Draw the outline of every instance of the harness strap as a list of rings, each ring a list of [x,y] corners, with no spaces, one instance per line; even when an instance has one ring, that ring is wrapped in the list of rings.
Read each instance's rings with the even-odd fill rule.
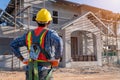
[[[34,80],[39,80],[38,69],[38,62],[35,61],[34,64]]]
[[[29,76],[28,75],[29,79],[29,80],[33,80],[32,72],[33,68],[33,63],[31,62],[30,61],[28,65],[29,67],[29,72],[28,70]]]
[[[28,32],[26,39],[26,44],[29,52],[31,44],[32,41],[31,40],[32,36],[31,38],[31,32]]]
[[[34,78],[34,80],[38,80],[39,80],[38,69],[38,65],[43,66],[47,66],[52,64],[49,62],[45,62],[41,60],[34,60],[36,61],[30,60],[29,65],[29,80],[33,80],[33,79]],[[51,68],[47,76],[46,75],[46,80],[50,80],[49,79],[52,74],[53,69]],[[32,70],[34,74],[34,77],[33,77]]]
[[[45,55],[47,59],[50,59],[50,55],[44,50],[46,49],[43,49],[40,45],[41,52]]]
[[[53,69],[51,68],[47,76],[46,75],[46,80],[50,80],[49,79],[52,75]]]

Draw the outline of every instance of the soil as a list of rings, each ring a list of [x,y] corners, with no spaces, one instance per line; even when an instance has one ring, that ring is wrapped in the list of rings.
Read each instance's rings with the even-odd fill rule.
[[[53,74],[54,80],[120,80],[120,67],[113,67],[105,66],[103,67],[88,67],[72,68],[59,68],[55,70],[54,70]],[[0,73],[0,80],[25,80],[25,72],[23,71],[7,71],[1,70]]]

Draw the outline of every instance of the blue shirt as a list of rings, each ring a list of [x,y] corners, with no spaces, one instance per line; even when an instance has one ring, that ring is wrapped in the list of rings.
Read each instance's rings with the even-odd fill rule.
[[[57,59],[61,57],[62,56],[63,46],[63,41],[62,40],[54,30],[51,30],[49,29],[46,35],[45,42],[45,47],[46,53],[47,51],[49,55],[50,53],[51,58],[57,58]],[[22,55],[20,51],[20,47],[26,46],[27,47],[26,43],[26,39],[27,33],[24,34],[24,35],[13,40],[10,44],[11,48],[12,46],[12,51],[13,51],[16,57],[21,57]]]

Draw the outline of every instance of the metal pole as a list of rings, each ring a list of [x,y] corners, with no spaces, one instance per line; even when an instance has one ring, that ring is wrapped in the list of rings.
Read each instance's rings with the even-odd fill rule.
[[[14,17],[14,24],[15,22],[14,29],[14,35],[16,38],[16,33],[15,35],[16,31],[16,12],[17,8],[16,3],[17,5],[17,0],[15,0],[15,6]]]
[[[14,27],[14,39],[16,36],[16,6],[17,0],[15,0],[14,5],[15,9],[14,14],[14,24],[15,22]],[[14,64],[13,54],[12,55],[12,69],[14,69],[14,65],[13,62]]]
[[[108,45],[109,33],[109,24],[107,24],[107,36],[106,34],[107,38],[107,45],[106,43],[107,49],[106,51],[108,64],[109,66],[109,56],[108,51],[109,53],[108,49]]]
[[[27,17],[28,21],[28,32],[30,28],[30,6],[28,9],[28,19]]]
[[[43,7],[45,8],[46,7],[45,4],[45,0],[43,2]]]
[[[12,52],[12,61],[11,59],[12,63],[11,65],[12,69],[13,71],[13,57],[14,57]]]

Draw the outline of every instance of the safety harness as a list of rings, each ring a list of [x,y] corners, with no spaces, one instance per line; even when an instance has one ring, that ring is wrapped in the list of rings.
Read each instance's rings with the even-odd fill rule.
[[[50,59],[50,57],[48,53],[46,52],[44,47],[46,46],[44,46],[45,42],[45,38],[48,31],[49,30],[43,29],[38,36],[36,36],[34,31],[30,31],[27,36],[26,41],[27,47],[30,54],[30,52],[32,44],[36,44],[39,45],[40,51],[41,49],[40,53],[35,54],[38,55],[37,58],[37,60],[35,60],[30,57],[29,58],[29,64],[28,62],[29,70],[29,80],[34,80],[32,79],[37,80],[39,80],[38,69],[38,65],[42,66],[46,66],[51,65],[51,63],[46,61],[49,59]],[[51,75],[52,71],[52,67],[51,70],[49,72],[47,78],[46,76],[46,80],[48,80],[48,79]],[[32,71],[34,74],[34,78],[32,73]]]

